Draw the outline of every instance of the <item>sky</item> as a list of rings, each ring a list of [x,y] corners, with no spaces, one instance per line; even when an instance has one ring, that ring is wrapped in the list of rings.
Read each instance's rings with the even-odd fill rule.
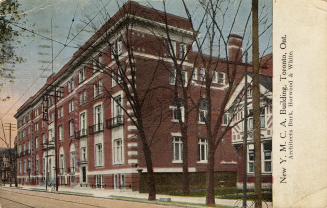
[[[55,57],[53,71],[57,73],[64,64],[68,62],[72,55],[77,49],[81,45],[92,35],[94,31],[93,27],[87,27],[80,33],[86,22],[92,19],[91,26],[99,27],[109,15],[111,17],[126,0],[86,0],[20,0],[22,12],[25,14],[22,22],[17,25],[35,31],[37,35],[25,31],[20,39],[21,43],[16,46],[16,50],[19,55],[24,58],[24,62],[15,66],[15,80],[13,83],[5,82],[5,84],[0,90],[0,121],[3,123],[16,123],[14,116],[17,110],[27,99],[38,91],[44,84],[47,78],[52,72],[50,61],[51,59],[51,41],[41,37],[42,36],[51,38],[51,20],[52,22],[52,30],[53,48],[53,53]],[[242,1],[238,17],[235,22],[233,33],[239,34],[243,32],[244,25],[251,7],[250,0]],[[258,13],[263,17],[267,17],[268,23],[262,23],[262,28],[272,22],[272,1],[266,0],[262,0],[260,5],[261,11]],[[185,17],[185,13],[180,0],[166,0],[166,7],[168,12]],[[261,52],[272,52],[271,47],[266,51],[268,45],[271,41],[272,28],[271,28],[262,36],[260,47]],[[231,24],[238,5],[239,0],[230,0],[230,8],[226,18],[227,25]],[[188,6],[191,12],[195,16],[201,16],[201,11],[196,0],[186,0]],[[135,0],[143,5],[150,5],[158,9],[163,9],[162,0]],[[4,138],[3,132],[0,125],[0,137]],[[11,97],[6,101],[1,101],[1,99],[8,96]],[[229,30],[226,26],[225,34],[228,34]],[[64,47],[63,43],[68,43],[69,47]],[[0,146],[4,145],[0,140]],[[6,135],[8,138],[8,132],[6,131]],[[13,137],[17,133],[13,132]]]

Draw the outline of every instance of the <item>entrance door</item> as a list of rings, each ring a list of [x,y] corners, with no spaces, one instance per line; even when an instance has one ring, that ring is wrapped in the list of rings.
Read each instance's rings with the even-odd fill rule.
[[[84,165],[82,168],[82,183],[86,183],[86,168]]]

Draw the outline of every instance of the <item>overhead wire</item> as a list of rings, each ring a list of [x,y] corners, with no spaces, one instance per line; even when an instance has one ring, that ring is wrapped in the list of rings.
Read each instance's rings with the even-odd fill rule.
[[[99,15],[102,9],[106,9],[106,8],[111,1],[108,1],[106,5],[96,13],[96,15],[86,24],[85,24],[79,32],[73,36],[73,38],[66,44],[64,44],[64,46],[62,48],[56,55],[53,59],[54,62],[57,58],[68,45],[82,32],[83,32],[86,27]],[[31,84],[16,101],[15,103],[11,105],[11,106],[0,119],[2,121],[3,118],[8,115],[8,114],[15,106],[26,94],[37,82],[40,78],[39,75],[37,78],[33,80]],[[47,68],[50,64],[49,62],[47,66],[40,74],[40,77],[47,69]],[[59,41],[57,43],[63,44]],[[52,40],[50,37],[49,40]],[[76,15],[76,14],[77,13],[73,14]],[[74,16],[73,20],[75,18]],[[25,30],[28,31],[30,30]]]

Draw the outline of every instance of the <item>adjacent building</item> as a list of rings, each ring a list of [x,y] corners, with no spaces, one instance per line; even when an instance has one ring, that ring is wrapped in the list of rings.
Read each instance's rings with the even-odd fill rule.
[[[253,73],[247,73],[247,80],[244,76],[235,90],[231,99],[228,105],[229,108],[232,105],[239,109],[233,118],[232,123],[236,125],[232,130],[232,143],[238,155],[238,174],[237,187],[242,188],[244,172],[245,167],[247,174],[247,183],[249,188],[254,188],[255,178],[254,174],[255,170],[255,158],[253,132],[253,117],[252,94],[252,85]],[[262,162],[261,160],[262,172],[262,187],[264,188],[271,189],[272,185],[272,127],[273,123],[272,100],[272,55],[270,54],[261,59],[261,74],[259,78],[260,88],[260,106],[261,110],[260,116],[261,138],[261,154]],[[247,152],[246,165],[243,156],[243,145],[245,128],[244,127],[244,122],[247,122]],[[247,105],[247,113],[248,117],[246,120],[245,117],[244,106]],[[244,93],[247,92],[247,101],[246,103]]]

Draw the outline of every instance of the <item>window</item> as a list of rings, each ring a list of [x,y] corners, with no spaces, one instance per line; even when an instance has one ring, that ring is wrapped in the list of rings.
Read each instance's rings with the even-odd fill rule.
[[[171,85],[175,85],[176,83],[176,79],[177,75],[176,74],[176,70],[174,70],[170,75],[169,80],[169,84]],[[183,86],[187,86],[187,81],[188,81],[187,77],[187,73],[186,71],[182,71],[181,74],[182,77],[180,78],[183,80],[178,80],[178,83],[181,82],[185,85]]]
[[[59,139],[61,142],[64,138],[64,129],[62,125],[61,125],[59,126],[58,127]]]
[[[72,137],[74,136],[75,130],[74,126],[74,122],[75,121],[71,120],[69,122],[69,136]]]
[[[177,106],[172,106],[170,107],[172,110],[172,121],[175,122],[179,122],[180,118],[182,122],[184,122],[185,112],[185,110],[183,106],[179,107],[181,108],[179,110]]]
[[[60,175],[63,175],[65,172],[65,167],[64,169],[65,165],[65,161],[64,156],[63,154],[60,154],[60,158],[59,162],[60,168],[59,167],[60,173]]]
[[[263,143],[263,153],[264,159],[263,157],[264,161],[264,172],[271,172],[272,170],[272,154],[271,156],[272,150],[272,144],[270,140],[269,142],[267,142]]]
[[[94,119],[95,129],[93,130],[98,131],[102,131],[103,129],[103,110],[102,105],[97,105],[96,107],[95,105],[94,112],[95,112],[94,115]]]
[[[60,107],[58,110],[58,118],[62,118],[64,115],[64,111],[63,107]]]
[[[72,100],[70,101],[69,102],[69,113],[74,111],[75,110],[74,101]]]
[[[248,120],[248,127],[249,131],[251,129],[253,129],[253,117],[249,117]]]
[[[39,159],[36,159],[36,165],[35,163],[36,167],[36,174],[39,175],[40,173],[40,163]]]
[[[96,178],[95,182],[96,180],[96,188],[103,188],[103,175],[95,175]]]
[[[75,174],[76,170],[76,152],[75,151],[71,151],[70,153],[71,155],[71,159],[70,163],[71,167],[71,173],[74,174]]]
[[[122,54],[123,50],[123,45],[122,38],[120,37],[113,43],[112,50],[112,56],[110,57],[115,58],[115,56],[120,56]]]
[[[87,101],[87,92],[85,89],[84,91],[80,93],[80,105],[82,105],[86,103]]]
[[[103,92],[103,84],[102,80],[97,81],[94,85],[94,97],[96,97],[102,94]]]
[[[81,150],[81,161],[86,162],[87,160],[87,152],[86,147],[82,147]]]
[[[72,92],[74,88],[74,80],[72,79],[68,81],[67,84],[68,93]]]
[[[173,162],[181,162],[183,161],[182,157],[183,159],[183,145],[182,138],[180,137],[173,137]]]
[[[103,166],[103,148],[102,143],[98,143],[97,145],[96,143],[96,166]]]
[[[206,139],[201,139],[203,138],[199,139],[199,144],[198,142],[199,148],[199,161],[202,162],[207,162],[208,154],[208,143]]]
[[[113,116],[116,117],[122,116],[122,100],[121,95],[114,97],[113,102],[114,100],[113,111]]]
[[[122,164],[123,162],[123,149],[122,140],[121,138],[119,139],[115,139],[113,143],[113,159],[114,159],[113,163],[116,164]]]
[[[193,70],[192,76],[192,80],[195,81],[198,79],[198,70],[199,69],[195,68]]]
[[[43,144],[46,144],[47,142],[47,135],[45,134],[42,135]]]
[[[87,112],[84,112],[80,114],[80,136],[82,136],[86,135],[87,124],[86,113]]]
[[[218,84],[221,85],[225,85],[225,73],[221,72],[218,72],[217,81]]]
[[[27,167],[26,160],[24,160],[24,174],[28,173],[27,172]]]
[[[186,55],[187,53],[187,45],[182,43],[181,42],[179,49],[179,53],[180,59],[185,59],[183,58],[187,59]]]
[[[81,82],[85,81],[86,76],[85,75],[85,67],[83,67],[83,68],[79,70],[79,83],[83,83]]]
[[[255,162],[254,164],[255,158],[254,146],[255,145],[252,144],[248,145],[248,173],[254,173],[255,169]]]
[[[39,144],[38,137],[35,138],[35,144],[37,150],[39,148]]]
[[[171,43],[167,42],[169,51],[169,56],[171,57],[176,56],[176,42],[174,41],[169,42]]]
[[[53,132],[52,128],[51,130],[50,128],[48,132],[49,134],[49,138],[48,136],[49,140],[50,141],[54,141]]]
[[[229,124],[230,120],[229,114],[225,113],[223,116],[223,125],[226,126]]]
[[[206,69],[202,68],[199,70],[199,81],[203,82],[204,80],[205,82],[206,76]]]
[[[171,85],[175,85],[176,81],[176,70],[175,70],[171,72],[169,78],[169,84]]]
[[[37,123],[35,123],[34,127],[35,131],[38,131],[39,129],[39,124]]]
[[[199,109],[199,123],[205,123],[207,122],[208,112],[208,101],[204,99],[203,98],[200,102]]]

